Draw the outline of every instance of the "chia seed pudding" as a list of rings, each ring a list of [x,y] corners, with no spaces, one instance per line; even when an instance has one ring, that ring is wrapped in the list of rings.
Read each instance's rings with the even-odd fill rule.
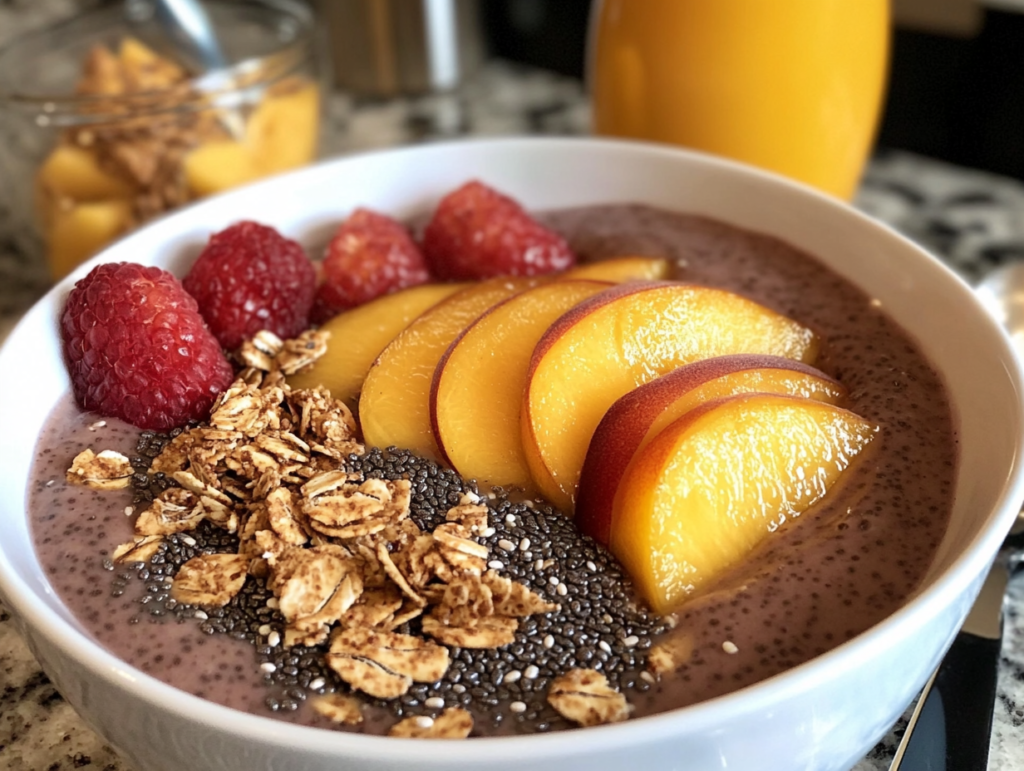
[[[602,206],[548,213],[544,218],[587,260],[632,253],[672,258],[678,278],[735,291],[817,330],[823,343],[816,366],[848,386],[848,408],[883,427],[877,448],[852,466],[831,494],[666,619],[645,611],[616,561],[551,507],[498,488],[484,491],[437,464],[394,448],[350,456],[343,465],[367,478],[408,479],[412,485],[412,520],[428,531],[467,493],[479,494],[488,507],[488,528],[478,540],[489,548],[488,567],[526,586],[561,609],[521,619],[513,644],[494,649],[450,648],[451,666],[438,683],[416,683],[398,700],[366,699],[365,721],[357,727],[338,726],[309,707],[310,695],[349,691],[322,659],[326,646],[282,646],[283,619],[265,582],[249,578],[241,592],[222,609],[178,604],[169,594],[170,579],[185,562],[201,553],[235,552],[238,539],[205,523],[192,532],[169,536],[148,563],[113,565],[112,548],[132,538],[132,517],[170,481],[145,472],[167,438],[79,412],[70,396],[57,406],[38,442],[29,506],[39,558],[56,591],[89,634],[126,662],[185,691],[231,707],[311,725],[381,733],[398,718],[414,715],[438,716],[446,707],[463,706],[475,716],[474,735],[544,731],[572,727],[544,699],[553,678],[576,666],[600,670],[641,716],[702,701],[757,682],[817,656],[869,628],[898,608],[923,577],[947,525],[956,473],[957,447],[950,406],[941,380],[906,334],[861,292],[811,257],[777,240],[704,219],[638,206]],[[114,449],[130,457],[136,471],[132,489],[111,493],[66,484],[63,477],[73,457],[83,448]],[[677,672],[656,679],[647,670],[648,651],[657,644],[688,652]],[[417,619],[395,631],[415,634]]]

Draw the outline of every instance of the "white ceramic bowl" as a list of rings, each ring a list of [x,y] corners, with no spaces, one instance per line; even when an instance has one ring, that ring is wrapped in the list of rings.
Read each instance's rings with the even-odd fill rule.
[[[731,771],[846,769],[862,757],[893,723],[922,686],[966,614],[1024,494],[1021,372],[1005,335],[984,312],[967,286],[937,261],[889,229],[812,190],[731,163],[663,147],[592,140],[512,139],[434,145],[341,159],[231,193],[174,214],[116,244],[60,284],[29,313],[0,352],[0,426],[0,593],[41,664],[73,706],[141,771],[366,768],[458,771],[727,768]],[[959,423],[961,458],[951,523],[923,587],[902,610],[841,647],[772,679],[710,702],[627,723],[549,735],[430,744],[301,728],[223,708],[171,688],[127,666],[87,638],[51,590],[35,558],[26,520],[26,485],[34,440],[51,407],[69,386],[59,352],[56,319],[66,293],[97,261],[150,261],[182,274],[210,232],[244,217],[263,221],[305,241],[318,242],[346,209],[364,204],[404,218],[427,213],[442,194],[472,177],[481,178],[535,208],[631,201],[704,214],[777,236],[812,253],[876,298],[918,341],[945,378]]]

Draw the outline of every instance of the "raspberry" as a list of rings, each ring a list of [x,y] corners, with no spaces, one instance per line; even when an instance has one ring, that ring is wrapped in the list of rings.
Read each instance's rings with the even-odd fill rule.
[[[575,263],[576,257],[562,237],[538,223],[514,200],[477,181],[471,181],[443,198],[424,232],[423,249],[432,273],[442,280],[478,279],[504,275],[530,276],[566,269]]]
[[[184,288],[197,300],[201,314],[223,347],[231,351],[263,329],[270,330],[283,340],[294,337],[307,328],[316,284],[315,268],[298,243],[281,235],[273,228],[244,220],[214,234],[183,281]]]
[[[195,302],[175,277],[162,269],[129,263],[99,264],[71,290],[63,310],[60,323],[62,346],[76,401],[85,410],[122,419],[142,429],[165,430],[207,417],[213,401],[233,380],[233,370],[214,337],[206,327]]]
[[[337,230],[327,248],[323,264],[324,280],[318,289],[312,314],[313,323],[322,323],[343,310],[359,305],[377,297],[403,288],[426,282],[430,277],[423,255],[404,226],[391,218],[367,209],[359,208],[354,211]]]

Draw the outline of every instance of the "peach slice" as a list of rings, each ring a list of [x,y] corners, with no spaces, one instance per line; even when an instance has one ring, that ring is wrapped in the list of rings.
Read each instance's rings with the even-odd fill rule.
[[[51,275],[56,280],[64,277],[82,262],[129,229],[133,222],[131,202],[121,199],[74,204],[66,211],[62,210],[54,216],[47,237],[47,254]]]
[[[554,321],[573,306],[611,285],[606,282],[566,279],[539,286],[516,295],[493,307],[459,335],[440,360],[434,374],[430,398],[430,416],[435,440],[445,460],[464,477],[501,485],[532,486],[530,472],[522,447],[520,429],[520,412],[528,367],[535,344]]]
[[[672,263],[668,259],[637,256],[623,256],[575,266],[562,274],[562,278],[599,280],[617,283],[639,280],[660,280],[668,278]]]
[[[95,151],[69,144],[60,144],[48,155],[38,172],[38,180],[46,192],[58,197],[70,198],[75,202],[93,202],[108,199],[128,199],[135,193],[133,185],[128,181],[103,168]]]
[[[669,612],[721,572],[744,558],[755,546],[823,497],[878,432],[878,427],[849,411],[815,400],[776,394],[745,394],[706,402],[668,426],[634,457],[623,476],[615,503],[610,548],[632,577],[639,591],[657,613]]]
[[[584,533],[607,545],[610,531],[614,497],[623,473],[633,456],[668,425],[696,406],[716,398],[752,392],[787,394],[838,404],[846,397],[846,389],[842,384],[813,367],[783,357],[748,354],[736,354],[701,360],[682,367],[636,388],[617,400],[604,415],[593,434],[580,475],[575,515],[576,526]]]
[[[414,320],[381,352],[367,374],[359,400],[359,416],[364,438],[368,444],[385,448],[391,446],[409,449],[427,457],[440,458],[439,452],[431,430],[429,399],[434,370],[447,348],[460,333],[488,309],[505,299],[538,283],[536,278],[500,278],[476,284],[455,293]]]
[[[549,500],[566,511],[572,510],[580,473],[590,439],[606,410],[620,397],[640,385],[692,361],[732,353],[774,354],[801,361],[812,361],[817,351],[817,337],[806,327],[748,299],[724,290],[673,282],[635,282],[612,287],[577,305],[554,323],[537,344],[530,365],[521,423],[523,445],[534,481]]]
[[[466,284],[424,284],[389,294],[342,313],[329,320],[321,328],[331,333],[326,353],[309,368],[289,377],[288,382],[293,389],[326,387],[334,398],[341,399],[354,409],[366,374],[381,351],[414,319],[458,290],[465,288]]]

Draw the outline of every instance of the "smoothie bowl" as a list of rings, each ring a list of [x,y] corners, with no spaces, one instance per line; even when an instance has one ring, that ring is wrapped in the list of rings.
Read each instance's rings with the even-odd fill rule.
[[[76,710],[140,769],[357,768],[651,768],[844,769],[863,756],[905,709],[952,640],[1023,497],[1021,373],[1006,338],[956,277],[913,244],[844,205],[778,178],[712,158],[652,146],[583,140],[498,140],[439,145],[338,160],[219,197],[152,224],[84,265],[31,310],[0,352],[6,435],[0,450],[0,593],[44,668]],[[74,284],[100,263],[137,262],[187,276],[212,234],[247,219],[274,228],[317,257],[347,214],[364,206],[421,229],[448,194],[476,178],[518,200],[586,264],[557,279],[519,278],[441,288],[383,342],[353,394],[330,391],[360,425],[334,467],[290,468],[276,480],[305,518],[284,524],[264,483],[236,484],[247,464],[229,465],[232,482],[196,477],[198,466],[164,465],[172,496],[213,494],[202,526],[231,519],[225,507],[263,495],[268,502],[262,531],[253,515],[217,530],[172,528],[141,561],[124,560],[123,544],[136,549],[148,477],[131,490],[99,491],[64,482],[73,460],[84,449],[163,459],[195,432],[231,433],[216,418],[172,436],[152,435],[74,407],[58,326]],[[777,516],[731,560],[689,558],[685,573],[672,575],[677,537],[651,519],[667,505],[658,495],[688,473],[666,461],[694,448],[721,447],[746,415],[765,416],[774,429],[723,453],[713,469],[750,462],[749,447],[785,445],[812,428],[834,438],[817,451],[842,473],[812,477],[830,488],[823,496],[782,490],[808,502]],[[325,363],[371,338],[370,322],[348,327],[334,319],[296,349],[262,336],[248,350],[248,387],[274,388],[304,431],[318,407],[288,401],[330,370]],[[515,359],[528,300],[551,316],[528,349],[529,380],[515,399],[522,431],[495,430],[497,407],[475,412],[473,394],[495,397],[509,378],[483,378],[484,359]],[[355,559],[363,570],[316,608],[349,599],[326,623],[297,623],[283,563],[315,551],[321,577]],[[618,375],[608,360],[654,362],[690,321],[673,315],[680,301],[713,330],[692,334],[711,355],[637,376],[635,405],[611,387]],[[662,404],[678,406],[701,366],[719,378],[728,369],[752,373],[757,383],[693,408],[654,432]],[[442,305],[466,317],[423,372],[410,330],[437,330]],[[530,479],[494,476],[483,460],[513,432]],[[215,552],[242,572],[186,585],[181,575]],[[375,506],[371,516],[341,521],[323,502],[337,491]],[[815,399],[763,394],[779,370],[817,390]],[[659,281],[611,285],[609,266],[637,263]],[[321,348],[323,359],[280,373],[280,352]],[[753,349],[725,345],[756,327],[783,346]],[[364,522],[383,516],[380,501],[412,512],[368,530]],[[427,407],[407,413],[407,383],[419,379]],[[386,622],[368,622],[370,594],[389,607]],[[294,440],[289,459],[334,439]],[[587,442],[557,442],[589,419]],[[248,438],[268,452],[285,452],[265,434]],[[236,578],[243,587],[222,602],[213,596]],[[420,448],[414,417],[435,446]],[[593,419],[595,390],[610,400]],[[419,558],[430,577],[411,578]],[[242,391],[215,402],[215,414]]]

